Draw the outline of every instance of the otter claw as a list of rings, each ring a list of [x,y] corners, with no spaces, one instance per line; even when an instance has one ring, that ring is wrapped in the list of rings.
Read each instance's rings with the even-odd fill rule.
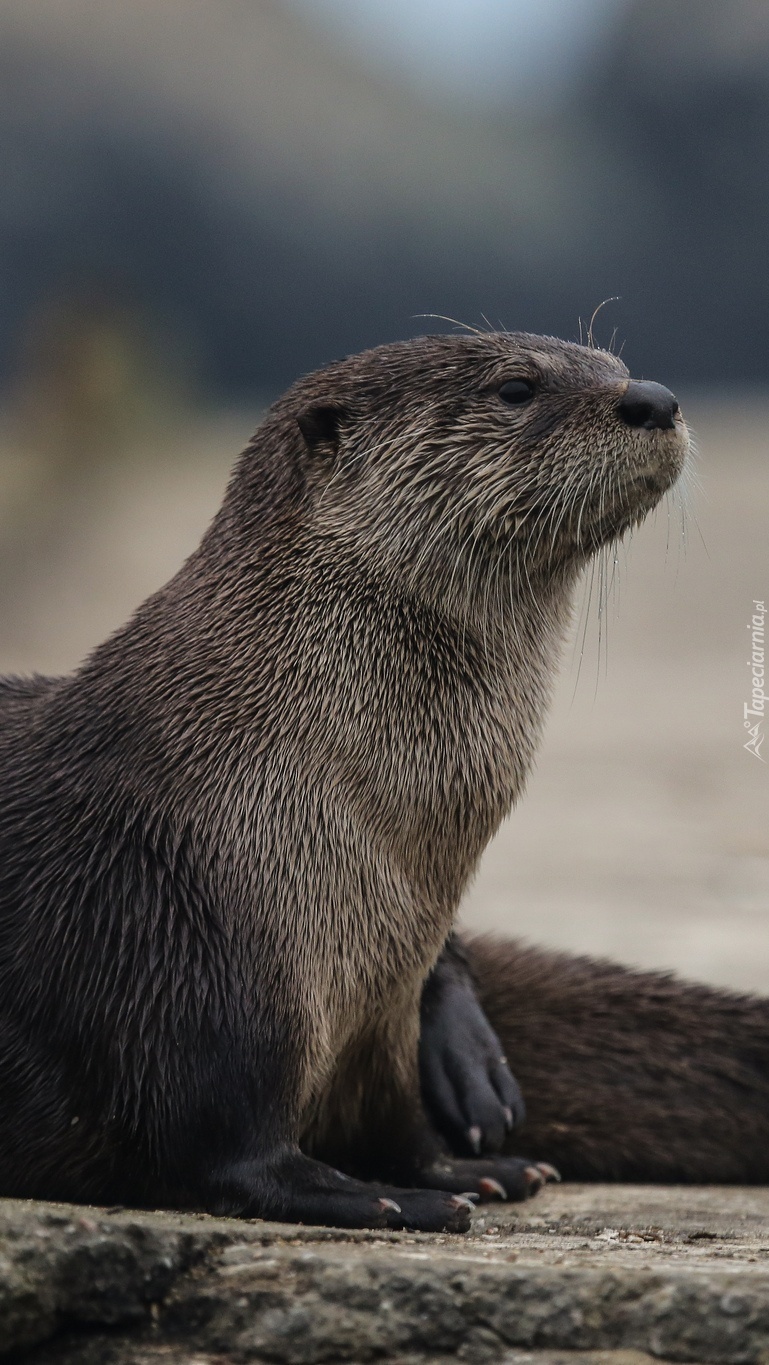
[[[386,1197],[383,1197],[377,1200],[377,1206],[384,1212],[389,1210],[399,1214],[403,1212],[401,1208],[394,1200]]]
[[[513,1116],[512,1111],[509,1107],[505,1106],[503,1110],[506,1128],[509,1132],[513,1127]]]
[[[474,1191],[462,1192],[459,1198],[465,1199],[474,1203],[477,1203],[480,1197],[479,1193]]]
[[[534,1166],[527,1166],[524,1172],[524,1177],[529,1188],[529,1193],[533,1194],[544,1185],[546,1178],[539,1168]]]
[[[562,1178],[559,1172],[555,1167],[548,1163],[537,1162],[536,1164],[539,1171],[543,1176],[546,1182],[548,1181],[561,1182]]]
[[[479,1188],[482,1194],[488,1197],[496,1198],[505,1202],[508,1198],[507,1191],[501,1183],[495,1179],[490,1177],[484,1177],[479,1180]]]
[[[453,1195],[450,1201],[452,1208],[459,1209],[464,1207],[471,1211],[475,1211],[475,1206],[467,1196],[461,1195]]]
[[[481,1153],[482,1131],[478,1125],[474,1125],[467,1130],[467,1137],[470,1145],[477,1156]]]

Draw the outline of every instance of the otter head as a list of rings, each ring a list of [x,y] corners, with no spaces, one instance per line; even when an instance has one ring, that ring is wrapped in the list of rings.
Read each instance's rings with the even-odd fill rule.
[[[275,418],[288,426],[303,473],[307,521],[315,533],[444,607],[478,601],[491,576],[507,573],[512,592],[571,574],[603,545],[618,538],[646,515],[679,476],[688,446],[687,430],[674,396],[661,385],[633,380],[618,357],[600,350],[524,333],[426,337],[381,347],[340,361],[298,382],[274,408]]]

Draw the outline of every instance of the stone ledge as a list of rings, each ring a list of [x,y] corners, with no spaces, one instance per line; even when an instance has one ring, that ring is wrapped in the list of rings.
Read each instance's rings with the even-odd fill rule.
[[[30,1352],[30,1361],[72,1365],[217,1365],[230,1359],[304,1365],[325,1361],[505,1361],[509,1365],[639,1365],[650,1356],[670,1360],[766,1365],[769,1360],[769,1190],[568,1185],[548,1189],[527,1205],[485,1206],[467,1237],[331,1230],[173,1214],[97,1209],[20,1201],[0,1201],[0,1353]]]

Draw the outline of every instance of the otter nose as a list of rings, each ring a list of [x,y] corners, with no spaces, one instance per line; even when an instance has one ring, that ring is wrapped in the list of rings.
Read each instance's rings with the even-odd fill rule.
[[[674,419],[679,410],[677,399],[666,387],[654,382],[631,380],[619,406],[619,414],[622,420],[630,426],[648,430],[657,429],[670,429],[674,427]]]

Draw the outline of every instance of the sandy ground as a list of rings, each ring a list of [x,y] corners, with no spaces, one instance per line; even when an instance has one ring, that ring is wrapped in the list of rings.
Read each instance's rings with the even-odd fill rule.
[[[619,555],[615,585],[599,625],[597,585],[558,670],[555,700],[540,758],[525,799],[489,848],[463,909],[466,923],[556,946],[679,970],[701,979],[769,992],[769,739],[761,762],[744,749],[743,704],[748,697],[747,628],[754,599],[769,600],[769,463],[766,437],[769,403],[735,401],[686,405],[698,437],[701,492],[692,490],[684,545],[679,502],[664,506]],[[69,668],[173,571],[193,546],[220,498],[232,457],[244,443],[255,421],[239,414],[226,414],[180,426],[116,465],[95,466],[76,488],[68,487],[49,502],[44,520],[30,513],[39,471],[33,459],[7,442],[0,450],[0,546],[6,566],[0,609],[0,670],[51,671]]]

